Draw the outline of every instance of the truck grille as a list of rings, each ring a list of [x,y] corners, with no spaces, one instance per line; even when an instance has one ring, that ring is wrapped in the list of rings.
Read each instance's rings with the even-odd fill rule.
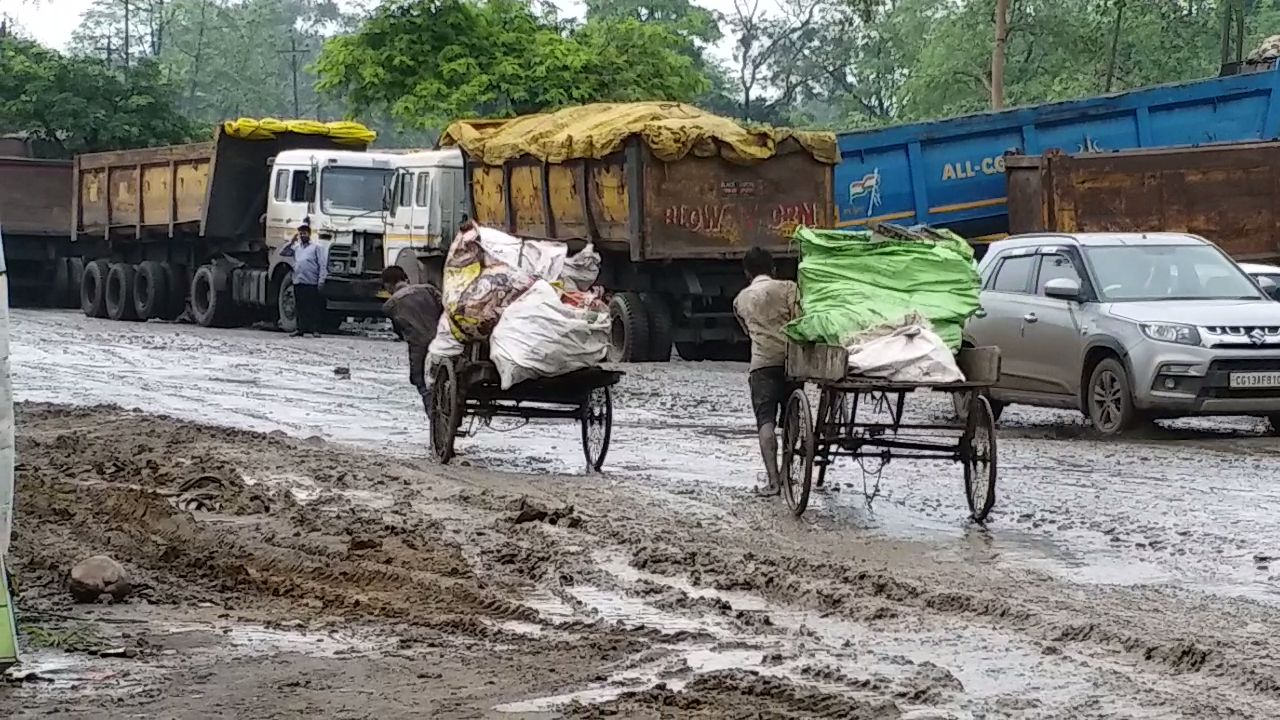
[[[355,233],[355,239],[363,251],[362,255],[364,261],[363,268],[364,272],[381,272],[384,268],[383,249],[384,235],[375,233]]]
[[[354,261],[355,257],[354,246],[345,244],[334,244],[329,246],[328,251],[328,258],[330,262],[337,261],[348,263]]]

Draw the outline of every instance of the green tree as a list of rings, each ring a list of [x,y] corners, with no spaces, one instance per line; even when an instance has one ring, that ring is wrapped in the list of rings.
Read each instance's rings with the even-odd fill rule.
[[[623,17],[591,20],[580,26],[562,22],[548,12],[538,13],[522,0],[390,0],[379,6],[355,33],[328,40],[316,65],[320,90],[342,98],[351,114],[383,110],[408,127],[438,128],[457,117],[520,115],[585,102],[653,99],[690,100],[710,84],[684,50],[687,40],[660,25]]]
[[[76,153],[185,142],[197,134],[195,127],[175,109],[175,92],[163,79],[158,64],[146,59],[124,72],[96,59],[79,56],[65,56],[27,40],[0,37],[0,133],[23,133],[42,147],[52,148],[51,156],[68,157]]]

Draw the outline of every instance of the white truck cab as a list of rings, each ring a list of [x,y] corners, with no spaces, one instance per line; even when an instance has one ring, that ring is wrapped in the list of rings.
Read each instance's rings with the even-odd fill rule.
[[[405,269],[412,283],[429,283],[441,287],[444,255],[453,236],[465,213],[466,198],[462,155],[459,149],[408,152],[394,156],[394,177],[384,199],[386,229],[384,255],[386,265],[398,265]]]
[[[313,239],[327,249],[328,275],[323,291],[330,315],[335,318],[351,315],[367,316],[380,314],[382,298],[379,276],[385,265],[385,226],[383,202],[386,189],[394,176],[396,155],[390,153],[335,150],[284,150],[274,157],[265,223],[266,239],[271,259],[271,277],[278,298],[280,325],[286,331],[296,326],[292,288],[291,257],[279,255],[304,219],[309,219]]]

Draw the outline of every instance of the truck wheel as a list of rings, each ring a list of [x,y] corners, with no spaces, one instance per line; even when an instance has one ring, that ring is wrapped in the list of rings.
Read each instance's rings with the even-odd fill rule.
[[[346,321],[347,317],[339,312],[327,311],[322,314],[320,321],[322,332],[330,334],[337,333],[340,329],[342,324]]]
[[[113,263],[107,274],[107,316],[113,320],[137,320],[138,316],[133,307],[133,286],[134,276],[138,274],[138,269],[128,263]]]
[[[170,293],[168,285],[168,276],[159,262],[145,261],[139,265],[134,279],[133,292],[135,312],[138,318],[144,320],[161,317],[170,303]]]
[[[282,278],[277,295],[277,326],[280,331],[288,333],[294,332],[297,328],[297,320],[296,301],[294,293],[293,276],[291,271],[287,271]]]
[[[81,285],[81,308],[84,315],[93,318],[107,318],[106,298],[107,278],[109,273],[110,265],[106,260],[94,260],[85,267]]]
[[[663,296],[655,294],[647,294],[642,297],[650,321],[649,330],[650,348],[648,359],[654,362],[669,362],[671,358],[674,329],[674,325],[669,305]]]
[[[217,286],[216,269],[211,265],[204,265],[197,269],[192,281],[191,296],[191,307],[193,318],[202,327],[229,327],[235,316],[232,298],[227,290],[219,290]]]
[[[79,257],[72,257],[66,259],[69,271],[69,287],[67,296],[62,306],[68,308],[75,308],[80,306],[80,290],[82,285],[85,267],[83,259]]]
[[[675,342],[676,353],[684,360],[694,362],[702,361],[706,359],[702,351],[702,344],[694,342]]]
[[[750,345],[726,341],[704,342],[701,352],[705,360],[714,361],[726,361],[741,362],[750,360]]]
[[[175,321],[181,316],[186,308],[186,294],[185,271],[182,267],[173,265],[167,262],[161,262],[159,267],[167,293],[164,298],[159,318],[168,321]]]
[[[424,283],[433,286],[443,294],[444,257],[433,257],[419,261],[422,268],[422,278]]]
[[[631,292],[622,292],[614,295],[610,303],[610,307],[612,319],[610,347],[608,355],[609,362],[641,362],[647,360],[651,351],[649,336],[649,322],[643,303],[638,294]]]

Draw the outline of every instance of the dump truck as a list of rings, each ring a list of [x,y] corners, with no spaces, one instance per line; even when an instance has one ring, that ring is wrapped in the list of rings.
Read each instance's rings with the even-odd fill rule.
[[[76,267],[69,258],[71,218],[72,161],[37,159],[29,156],[29,147],[19,143],[7,143],[5,149],[23,155],[0,156],[0,229],[3,227],[10,299],[13,304],[64,307],[79,307]]]
[[[202,326],[233,326],[268,320],[289,331],[297,324],[292,289],[292,257],[280,255],[303,220],[309,220],[314,240],[327,248],[329,276],[323,288],[330,325],[350,315],[380,315],[384,224],[382,202],[392,171],[390,155],[365,152],[374,134],[355,123],[239,121],[222,124],[210,142],[78,155],[75,159],[72,195],[72,275],[79,273],[79,303],[85,315],[119,320],[174,319],[185,313]]]
[[[1040,156],[1013,156],[1005,159],[1010,232],[1175,231],[1194,233],[1214,242],[1239,261],[1274,261],[1280,258],[1280,141],[1100,153],[1068,154],[1053,152]]]
[[[838,141],[841,160],[835,175],[836,227],[857,229],[878,222],[917,223],[950,229],[976,242],[980,253],[986,243],[1011,231],[1005,191],[1005,168],[1008,154],[1036,156],[1055,148],[1070,153],[1126,151],[1134,149],[1265,141],[1280,137],[1280,71],[1270,62],[1253,66],[1246,73],[1143,88],[1101,96],[839,134]]]
[[[612,293],[613,328],[610,359],[617,362],[668,361],[673,346],[684,359],[746,359],[750,347],[732,312],[732,299],[747,283],[740,260],[753,245],[792,259],[784,273],[795,271],[789,234],[796,225],[826,227],[832,223],[832,168],[837,159],[833,134],[745,128],[686,105],[667,103],[593,104],[505,122],[454,123],[442,137],[442,145],[458,145],[463,153],[467,212],[478,222],[525,238],[567,241],[572,246],[591,243],[602,256],[600,283]]]

